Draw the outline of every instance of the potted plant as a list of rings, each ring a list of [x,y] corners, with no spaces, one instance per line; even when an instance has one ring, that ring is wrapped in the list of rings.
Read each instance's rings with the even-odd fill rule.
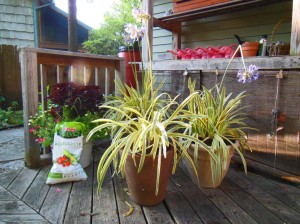
[[[90,122],[103,115],[103,112],[98,109],[98,105],[102,103],[103,98],[101,94],[98,86],[86,86],[77,84],[70,82],[65,83],[59,83],[54,85],[51,92],[47,98],[47,110],[43,111],[40,105],[39,113],[31,117],[29,121],[30,127],[31,125],[30,131],[37,136],[36,141],[40,143],[43,148],[51,147],[54,139],[55,127],[57,123],[69,122],[71,121],[84,123],[83,136],[85,136],[97,125]],[[79,162],[83,168],[88,166],[90,163],[90,159],[92,151],[92,142],[86,142],[86,139],[84,138],[83,150]],[[108,129],[96,133],[91,140],[96,140],[103,139],[108,137]]]
[[[243,150],[246,148],[251,149],[247,143],[247,136],[244,131],[250,128],[243,122],[245,117],[242,111],[241,103],[245,95],[244,91],[235,96],[231,93],[227,94],[226,87],[222,84],[232,60],[237,52],[240,51],[244,69],[241,69],[238,73],[239,82],[250,82],[258,78],[258,68],[254,65],[250,65],[247,70],[243,58],[243,53],[240,45],[232,57],[225,71],[222,81],[210,89],[203,87],[203,91],[196,97],[191,100],[188,105],[188,111],[201,117],[193,117],[190,121],[192,128],[188,130],[189,134],[201,140],[206,144],[207,148],[204,149],[197,144],[187,145],[189,148],[189,153],[194,160],[197,170],[197,176],[189,167],[188,170],[194,182],[202,187],[214,188],[220,185],[229,168],[230,161],[235,150],[239,155],[243,163],[245,172],[247,172],[246,166],[246,162],[243,155]],[[188,80],[188,86],[191,94],[195,93],[195,81]],[[211,157],[212,153],[215,157]]]
[[[112,143],[105,151],[100,160],[97,173],[98,181],[98,192],[101,192],[101,187],[107,171],[112,163],[116,174],[117,172],[126,177],[129,192],[133,200],[139,204],[146,206],[154,205],[159,203],[165,198],[168,181],[171,170],[174,173],[180,157],[185,155],[191,167],[196,171],[192,160],[182,142],[195,142],[205,148],[207,146],[199,140],[190,135],[183,133],[185,129],[191,126],[183,121],[193,115],[187,111],[183,112],[190,100],[197,96],[197,92],[191,94],[180,104],[176,102],[176,96],[173,100],[170,95],[166,93],[158,94],[159,89],[163,85],[163,81],[154,91],[155,78],[151,70],[151,61],[150,68],[143,72],[143,87],[141,90],[138,84],[136,89],[123,83],[118,77],[115,81],[116,83],[116,91],[120,94],[115,96],[109,101],[99,108],[109,109],[105,117],[93,121],[100,124],[89,133],[88,138],[92,136],[96,132],[105,128],[110,128],[112,133]],[[148,13],[140,10],[134,9],[134,14],[146,21],[149,17]],[[138,39],[145,34],[139,30],[134,29],[135,37]]]

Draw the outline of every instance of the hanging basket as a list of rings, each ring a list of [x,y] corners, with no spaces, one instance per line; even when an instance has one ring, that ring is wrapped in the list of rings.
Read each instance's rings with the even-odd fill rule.
[[[280,19],[276,25],[274,27],[272,32],[271,41],[269,45],[267,47],[269,57],[270,56],[278,56],[289,55],[290,47],[290,43],[285,43],[278,41],[275,42],[274,39],[275,34],[278,28],[279,28],[283,21],[284,21],[290,18],[285,17],[281,19]]]

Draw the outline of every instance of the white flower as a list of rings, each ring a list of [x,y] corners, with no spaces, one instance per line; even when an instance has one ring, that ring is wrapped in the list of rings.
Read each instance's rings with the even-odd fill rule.
[[[139,39],[144,37],[146,29],[144,28],[146,27],[137,27],[137,25],[133,24],[128,24],[126,25],[125,26],[125,32],[129,34],[131,39],[134,40],[139,40]]]
[[[132,11],[133,16],[135,17],[138,22],[142,22],[144,23],[150,19],[150,16],[147,11],[141,9],[135,8],[133,8]]]

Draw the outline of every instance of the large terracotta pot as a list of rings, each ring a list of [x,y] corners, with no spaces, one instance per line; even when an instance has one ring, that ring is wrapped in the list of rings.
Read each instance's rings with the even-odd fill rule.
[[[226,167],[223,167],[222,174],[221,176],[217,177],[215,181],[213,181],[213,180],[210,157],[209,153],[207,151],[200,147],[198,149],[198,164],[197,168],[198,178],[197,178],[193,169],[188,166],[186,167],[191,178],[193,182],[199,186],[199,187],[210,188],[215,188],[219,186],[226,175],[230,164],[231,159],[234,153],[234,148],[231,146],[229,146],[229,153],[227,159]],[[193,160],[194,158],[194,146],[191,146],[188,151]],[[238,142],[234,143],[238,145]]]
[[[162,156],[161,161],[161,165],[159,186],[159,190],[157,195],[155,195],[156,186],[157,168],[157,156],[154,161],[152,156],[146,156],[142,170],[137,174],[140,159],[140,155],[136,155],[136,162],[137,166],[136,167],[130,154],[127,158],[125,168],[125,174],[129,192],[132,199],[137,203],[144,206],[152,206],[160,203],[165,199],[169,179],[171,172],[173,158],[174,154],[173,150],[168,150],[166,158]]]

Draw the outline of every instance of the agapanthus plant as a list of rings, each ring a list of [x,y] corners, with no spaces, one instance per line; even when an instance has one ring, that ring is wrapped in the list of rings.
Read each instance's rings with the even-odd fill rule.
[[[222,85],[223,83],[223,81],[226,75],[227,70],[228,70],[231,63],[236,54],[240,51],[241,58],[243,67],[241,70],[240,68],[237,75],[238,81],[238,82],[245,83],[249,83],[259,78],[259,74],[258,70],[259,68],[255,65],[251,64],[248,68],[246,67],[243,55],[243,53],[241,45],[239,45],[231,58],[228,64],[224,73],[224,75],[220,84]]]

